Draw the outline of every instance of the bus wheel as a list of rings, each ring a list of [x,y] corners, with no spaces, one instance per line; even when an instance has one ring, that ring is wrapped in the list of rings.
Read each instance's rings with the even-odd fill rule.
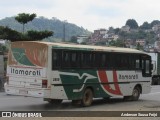
[[[90,106],[92,104],[93,98],[93,92],[90,88],[86,88],[88,89],[85,89],[81,102],[81,105],[85,107]]]
[[[132,95],[131,97],[133,101],[137,101],[139,99],[140,95],[140,91],[139,87],[135,87],[133,90]]]
[[[139,99],[140,93],[140,88],[139,87],[135,87],[132,92],[132,95],[130,96],[124,96],[124,100],[135,101],[137,101]]]
[[[61,99],[51,99],[47,101],[51,104],[53,104],[58,105],[62,103],[63,100]]]

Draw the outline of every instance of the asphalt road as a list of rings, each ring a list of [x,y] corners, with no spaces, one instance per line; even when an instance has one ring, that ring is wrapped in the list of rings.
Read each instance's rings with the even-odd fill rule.
[[[147,94],[141,95],[139,101],[123,101],[123,99],[121,98],[112,98],[108,101],[106,101],[102,99],[95,99],[92,106],[88,107],[85,107],[73,106],[70,101],[65,100],[61,105],[57,106],[49,104],[46,102],[41,98],[35,98],[29,97],[17,96],[7,95],[3,92],[0,93],[0,111],[55,111],[59,110],[74,111],[127,111],[160,111],[160,86],[152,86],[151,93]]]

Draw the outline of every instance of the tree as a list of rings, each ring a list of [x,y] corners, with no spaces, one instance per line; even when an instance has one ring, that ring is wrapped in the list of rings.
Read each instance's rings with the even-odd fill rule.
[[[114,33],[114,28],[113,27],[109,27],[108,33]]]
[[[24,32],[24,25],[30,21],[32,21],[36,16],[36,14],[32,14],[20,13],[21,14],[17,14],[19,15],[15,17],[15,21],[16,19],[19,23],[23,24],[23,34]]]
[[[3,52],[7,52],[8,50],[8,48],[4,45],[0,44],[0,51]]]
[[[159,20],[155,20],[151,22],[151,27],[153,27],[155,25],[160,24],[160,21]]]
[[[27,36],[30,38],[27,40],[41,40],[45,38],[49,37],[53,35],[53,32],[51,31],[36,31],[30,30],[32,31],[28,31],[27,34]]]
[[[116,47],[126,47],[124,40],[118,39],[116,42]]]
[[[126,26],[127,25],[132,29],[137,29],[138,27],[138,22],[137,24],[136,20],[132,19],[128,19],[126,22]]]
[[[0,26],[0,39],[4,39],[11,40],[13,43],[13,41],[17,41],[21,39],[22,37],[21,33],[18,32],[7,27]]]
[[[28,31],[27,34],[23,34],[11,29],[7,27],[0,26],[0,39],[4,39],[9,40],[12,42],[17,41],[21,41],[25,40],[29,41],[36,40],[41,40],[45,38],[49,37],[53,35],[53,32],[51,31]]]
[[[120,30],[120,28],[116,28],[115,30],[114,28],[114,33],[117,34],[119,34]]]
[[[144,30],[149,29],[151,29],[151,25],[147,22],[145,22],[139,27]]]
[[[76,36],[72,36],[71,38],[71,42],[76,43],[77,43],[77,37]]]
[[[143,50],[143,46],[139,45],[141,44],[139,42],[136,47],[137,50]]]
[[[112,46],[116,46],[116,41],[113,40],[109,42],[109,45]]]

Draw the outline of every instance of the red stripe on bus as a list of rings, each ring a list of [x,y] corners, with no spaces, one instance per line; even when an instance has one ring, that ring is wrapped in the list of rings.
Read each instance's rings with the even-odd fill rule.
[[[112,89],[109,84],[103,84],[104,83],[110,83],[108,82],[108,78],[106,72],[107,71],[98,71],[99,77],[100,80],[103,86],[105,89],[106,90],[110,93],[113,94],[118,95],[122,95],[121,90],[120,92],[120,88],[118,84],[117,74],[116,71],[113,71],[113,81],[115,88],[115,90]]]

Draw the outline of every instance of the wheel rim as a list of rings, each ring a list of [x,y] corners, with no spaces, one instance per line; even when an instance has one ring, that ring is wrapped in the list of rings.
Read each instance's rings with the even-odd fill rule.
[[[139,88],[134,88],[132,95],[132,100],[134,101],[138,100],[140,95],[140,91]]]
[[[83,101],[84,106],[88,106],[91,105],[93,98],[93,94],[91,90],[89,89],[87,89],[84,94]]]
[[[139,95],[139,91],[136,89],[133,90],[133,95],[134,97],[138,97]]]
[[[87,91],[84,97],[84,102],[87,104],[89,104],[91,100],[90,98],[91,98],[89,91],[88,93]]]

